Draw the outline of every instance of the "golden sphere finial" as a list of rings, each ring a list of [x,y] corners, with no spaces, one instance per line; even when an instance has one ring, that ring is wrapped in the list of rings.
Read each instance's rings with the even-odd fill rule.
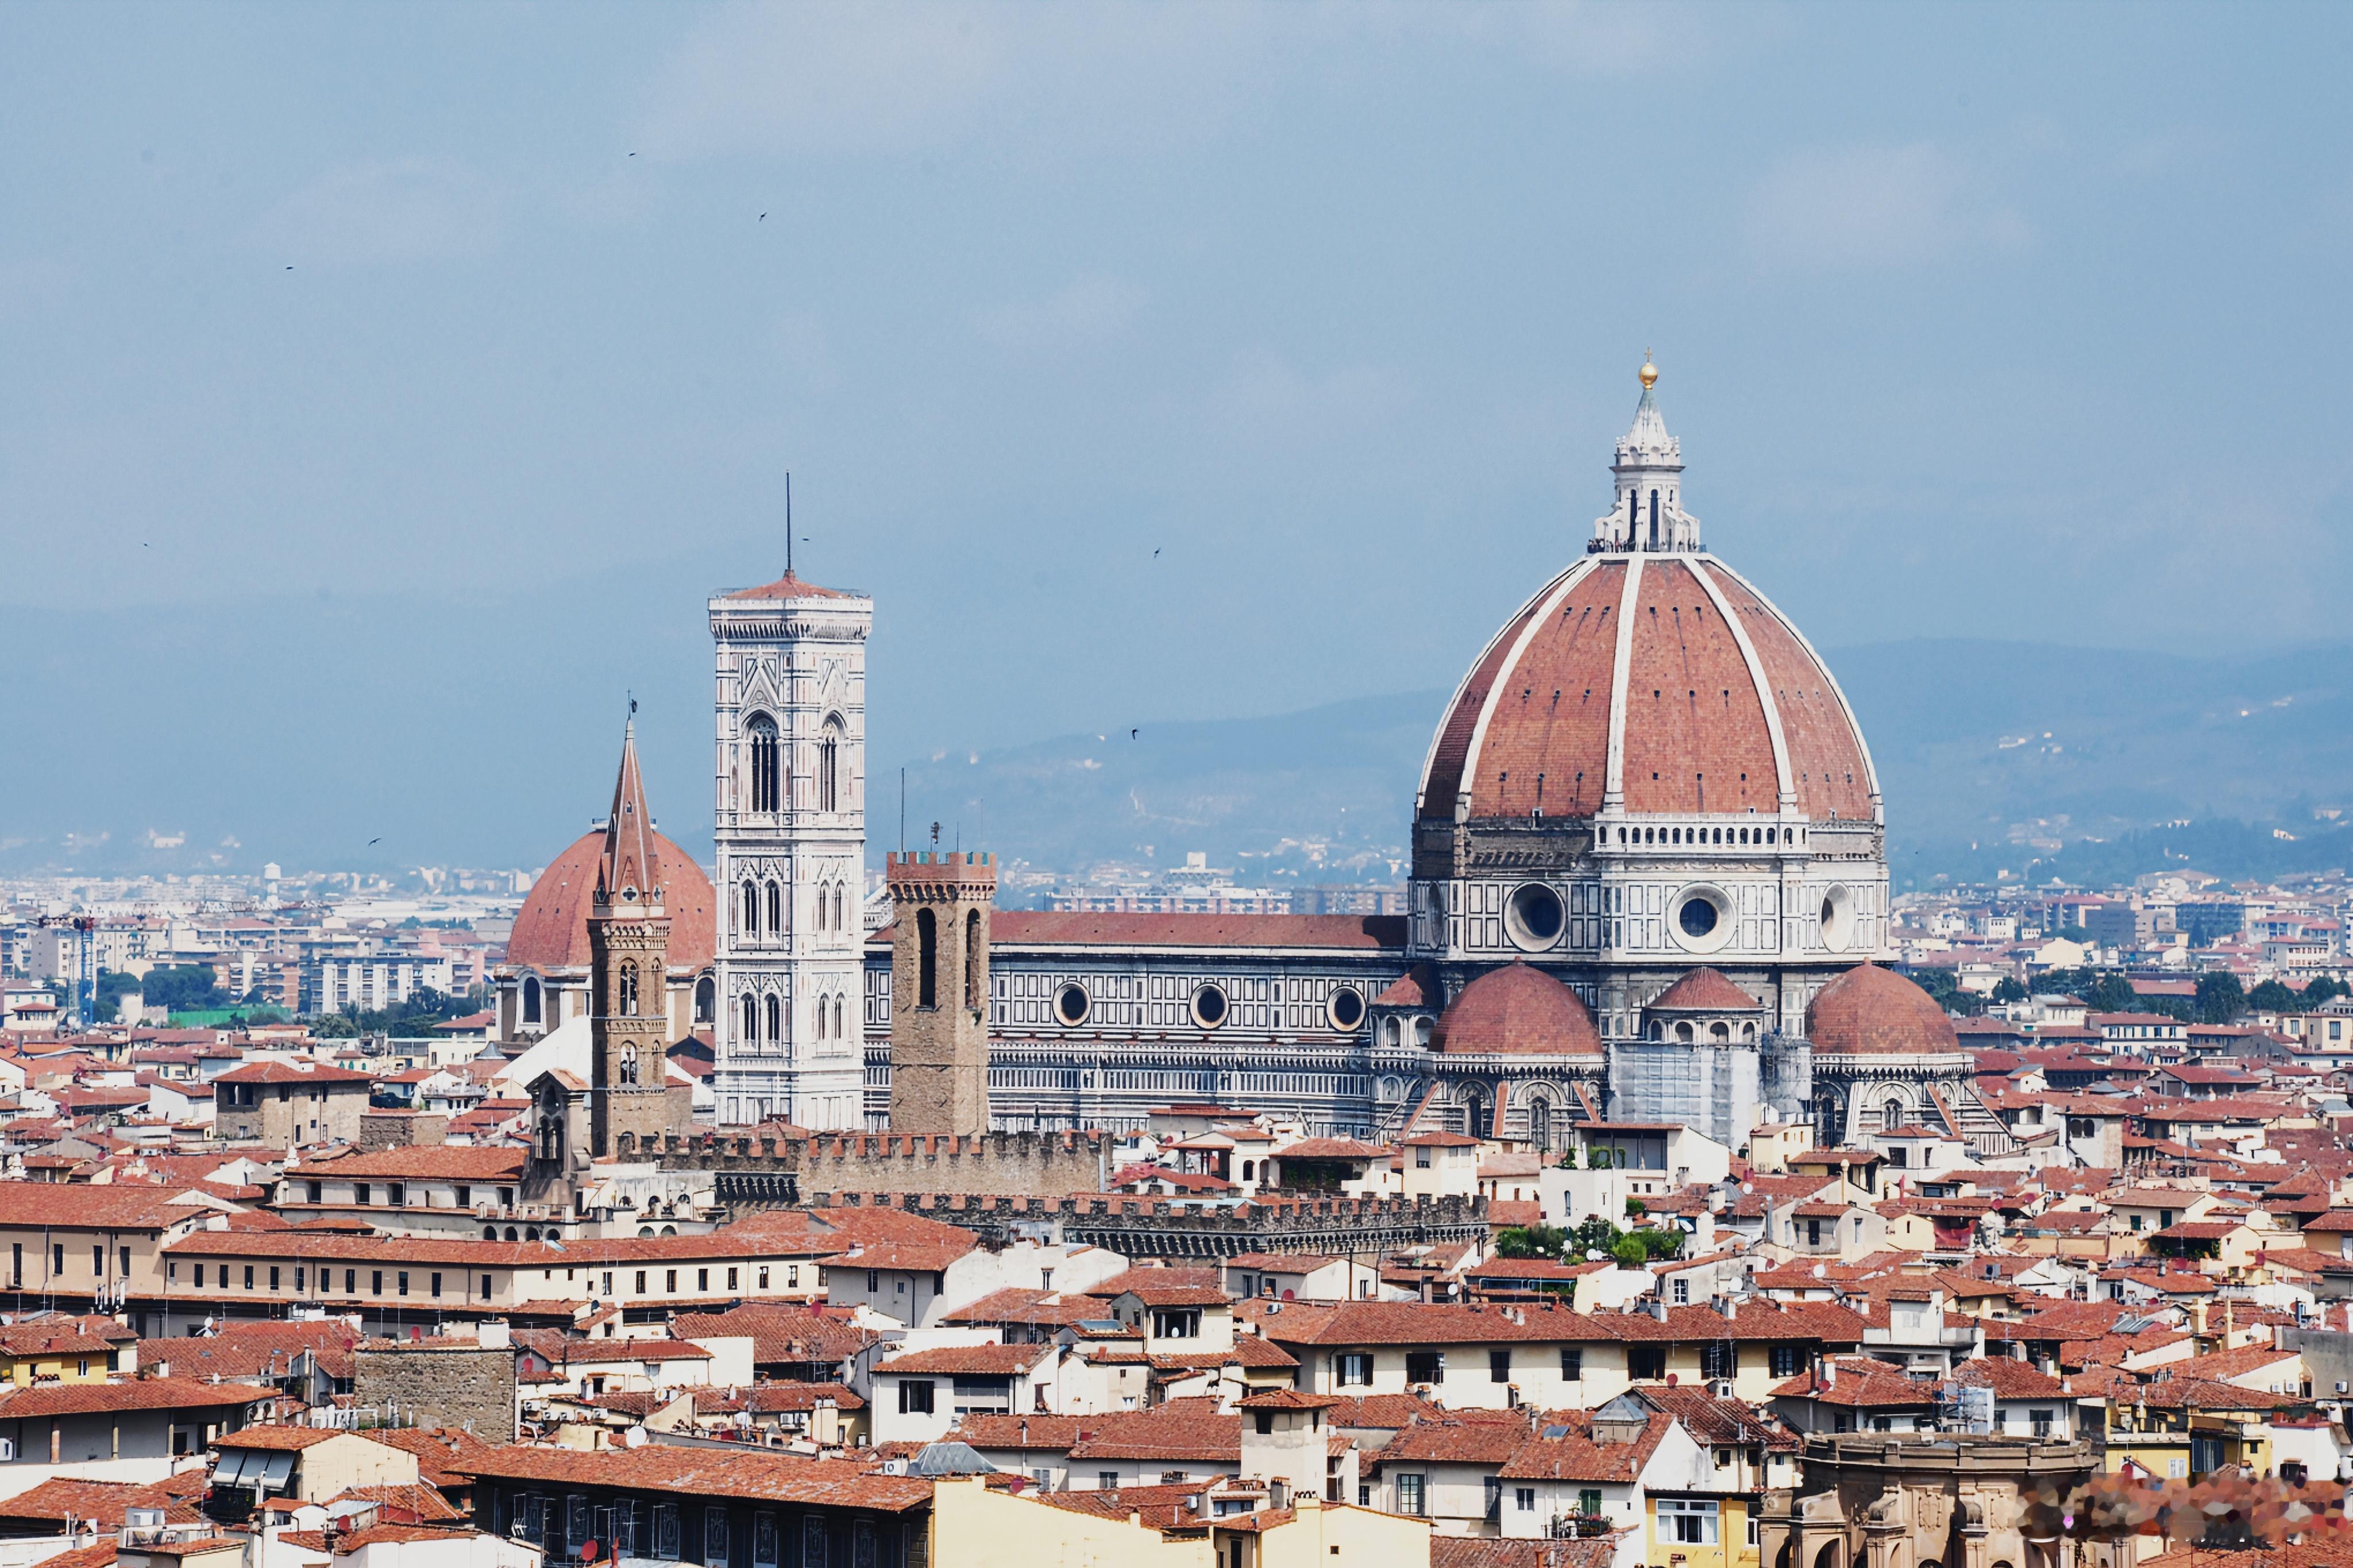
[[[1641,382],[1646,390],[1654,386],[1660,374],[1657,366],[1651,361],[1651,350],[1645,349],[1645,362],[1639,374]]]

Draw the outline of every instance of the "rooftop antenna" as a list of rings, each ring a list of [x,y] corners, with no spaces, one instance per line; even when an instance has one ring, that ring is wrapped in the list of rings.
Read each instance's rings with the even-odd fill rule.
[[[793,575],[793,530],[791,500],[790,473],[787,469],[786,476],[786,490],[787,537],[787,578]]]
[[[899,814],[899,852],[903,857],[905,853],[906,792],[906,768],[902,765],[899,771],[900,793]]]

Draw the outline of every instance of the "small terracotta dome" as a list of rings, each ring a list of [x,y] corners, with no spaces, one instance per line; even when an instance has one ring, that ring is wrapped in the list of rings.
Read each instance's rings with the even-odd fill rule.
[[[1419,963],[1374,998],[1374,1005],[1396,1007],[1423,1007],[1434,1005],[1442,993],[1442,986],[1434,970],[1428,963]]]
[[[607,835],[600,826],[579,837],[540,875],[516,915],[507,947],[505,963],[542,970],[587,966],[591,961],[587,920]],[[665,909],[671,923],[666,962],[671,970],[699,970],[712,963],[715,952],[715,897],[712,885],[692,857],[657,831],[652,835],[663,880]]]
[[[1686,973],[1647,1005],[1648,1010],[1716,1013],[1751,1013],[1762,1010],[1762,1005],[1715,969],[1704,967]]]
[[[1953,1021],[1926,992],[1906,978],[1867,963],[1830,982],[1813,999],[1807,1011],[1807,1035],[1816,1054],[1845,1055],[1952,1053],[1961,1050]]]
[[[1566,984],[1522,962],[1514,962],[1480,976],[1464,986],[1440,1017],[1432,1046],[1444,1054],[1600,1055],[1604,1046],[1587,1006]]]

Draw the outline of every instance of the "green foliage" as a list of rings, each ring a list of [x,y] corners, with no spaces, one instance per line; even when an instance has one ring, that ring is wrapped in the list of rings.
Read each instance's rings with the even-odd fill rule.
[[[2051,939],[2066,941],[2086,947],[2094,945],[2094,941],[2087,930],[2079,925],[2058,928],[2049,933]]]
[[[2229,1025],[2244,1010],[2246,1000],[2242,986],[2235,975],[2222,971],[2202,974],[2197,983],[2194,1008],[2195,1021],[2211,1025]]]
[[[1625,1214],[1629,1219],[1639,1219],[1647,1214],[1647,1205],[1638,1197],[1630,1195],[1624,1200]]]
[[[161,1005],[174,1012],[196,1011],[231,1006],[235,999],[216,987],[213,971],[206,966],[192,965],[157,966],[137,984],[146,1005]]]
[[[329,1038],[368,1034],[413,1037],[427,1035],[440,1022],[478,1011],[484,1005],[482,989],[475,987],[463,996],[452,996],[427,988],[414,993],[406,1002],[393,1008],[364,1011],[349,1006],[337,1015],[323,1015],[313,1024],[313,1033]]]
[[[1499,1226],[1494,1235],[1494,1251],[1496,1256],[1508,1258],[1558,1258],[1568,1240],[1568,1234],[1561,1228],[1540,1225],[1533,1226]]]
[[[1595,1215],[1588,1218],[1571,1231],[1575,1253],[1581,1258],[1586,1253],[1598,1252],[1608,1256],[1622,1234],[1606,1218]]]
[[[2303,997],[2276,979],[2259,984],[2246,997],[2248,1006],[2254,1010],[2280,1012],[2299,1011],[2306,1005]]]
[[[1649,1258],[1672,1258],[1680,1256],[1686,1234],[1679,1229],[1645,1228],[1631,1233],[1632,1237],[1643,1246]]]
[[[1604,1146],[1596,1144],[1588,1148],[1588,1168],[1595,1170],[1609,1169],[1613,1161],[1610,1150]]]
[[[101,969],[95,982],[95,996],[96,1016],[102,1021],[111,1020],[118,1016],[121,998],[128,994],[142,991],[141,983],[138,977],[121,972]]]
[[[2027,1000],[2029,994],[2026,987],[2015,977],[2006,976],[1998,982],[1991,994],[1991,1000],[2000,1004]]]
[[[1628,1235],[1620,1237],[1608,1251],[1620,1268],[1629,1269],[1641,1268],[1651,1256],[1645,1244],[1635,1236]]]
[[[1960,1016],[1976,1016],[1983,1014],[1987,999],[1980,994],[1961,989],[1952,969],[1935,966],[1899,967],[1898,972],[1923,988],[1947,1013]]]

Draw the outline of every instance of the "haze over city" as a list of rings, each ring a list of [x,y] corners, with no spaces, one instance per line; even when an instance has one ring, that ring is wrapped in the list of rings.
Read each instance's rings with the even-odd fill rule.
[[[916,4],[0,5],[0,1568],[2353,1568],[2353,641],[2345,629],[2351,18],[2341,5]]]
[[[11,220],[0,233],[0,339],[25,374],[0,399],[0,590],[21,659],[7,710],[58,742],[7,784],[0,854],[12,869],[541,865],[585,818],[627,695],[638,697],[657,807],[682,842],[709,847],[702,599],[781,570],[787,468],[807,574],[874,594],[874,774],[918,763],[918,819],[1017,821],[1018,803],[919,764],[1077,736],[1419,693],[1399,725],[1427,731],[1445,689],[1520,595],[1580,550],[1643,351],[1654,351],[1709,536],[1830,649],[1939,637],[2049,645],[2029,658],[1910,659],[1988,713],[1980,743],[2054,728],[2041,699],[2069,682],[2068,646],[2207,658],[2332,644],[2348,546],[2341,442],[2347,304],[2332,279],[2352,219],[2334,85],[2347,26],[2332,8],[2056,10],[2033,26],[1971,8],[626,8],[302,12],[236,7],[8,10],[0,68]],[[2284,763],[2074,811],[2098,834],[2189,814],[2284,820],[2344,760],[2328,721],[2276,739]],[[1368,817],[1398,846],[1419,746],[1371,779],[1322,781],[1315,808],[1204,827],[1220,858]],[[2334,653],[2249,678],[2198,674],[2231,700],[2337,702]],[[1956,810],[1893,827],[1957,874],[1979,824]],[[1171,790],[1145,733],[1128,783]],[[2058,810],[2029,800],[1996,807],[1994,829]]]

